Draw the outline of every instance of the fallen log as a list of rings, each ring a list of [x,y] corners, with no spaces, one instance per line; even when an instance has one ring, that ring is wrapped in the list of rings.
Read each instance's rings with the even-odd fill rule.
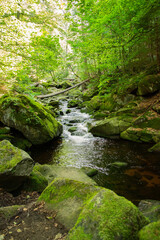
[[[85,80],[82,82],[77,84],[62,91],[61,92],[53,93],[45,95],[38,95],[37,98],[45,98],[59,95],[60,94],[64,93],[81,85],[87,82],[92,79],[94,78],[90,78],[86,80]]]

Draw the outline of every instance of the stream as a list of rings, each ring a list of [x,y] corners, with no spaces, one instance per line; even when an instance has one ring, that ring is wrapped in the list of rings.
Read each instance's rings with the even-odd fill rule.
[[[59,120],[63,125],[63,133],[62,137],[58,139],[39,147],[34,147],[32,150],[32,156],[34,160],[42,164],[46,163],[49,164],[56,164],[64,166],[70,166],[78,168],[85,167],[93,168],[98,170],[98,174],[94,176],[94,179],[98,185],[108,188],[114,191],[118,194],[127,198],[136,204],[143,199],[151,199],[160,200],[160,158],[158,153],[150,153],[146,150],[152,145],[146,144],[142,144],[120,140],[114,140],[96,137],[95,137],[90,133],[88,131],[87,125],[93,121],[89,115],[90,114],[82,113],[78,108],[70,108],[69,113],[66,113],[67,109],[67,101],[61,101],[61,109],[64,115],[59,116]],[[119,167],[113,164],[116,162],[125,162],[126,166]]]

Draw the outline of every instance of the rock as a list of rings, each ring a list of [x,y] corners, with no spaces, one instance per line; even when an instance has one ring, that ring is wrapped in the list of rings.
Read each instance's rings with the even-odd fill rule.
[[[149,76],[145,76],[143,79],[142,78],[138,84],[138,95],[143,96],[151,94],[159,90],[160,90],[160,75],[147,75]]]
[[[131,126],[131,123],[133,118],[129,117],[126,117],[126,116],[122,118],[122,116],[118,117],[116,117],[103,120],[95,122],[96,123],[91,124],[91,128],[90,126],[89,130],[94,136],[107,137],[111,137],[118,135],[125,130]]]
[[[16,216],[17,213],[18,215],[18,213],[23,206],[24,205],[12,205],[14,206],[2,207],[0,209],[0,230],[2,230],[6,228],[9,221],[12,217]]]
[[[55,119],[52,115],[51,111],[39,103],[24,95],[20,95],[14,96],[4,95],[0,100],[0,121],[1,121],[6,125],[10,127],[14,128],[18,130],[32,143],[36,145],[37,144],[42,144],[51,140],[54,138],[58,137],[62,132],[62,125],[58,122]]]
[[[150,152],[160,152],[160,142],[156,144],[152,147],[147,150]]]
[[[67,107],[72,108],[73,107],[77,107],[79,105],[80,101],[76,99],[71,99],[73,100],[68,101]]]
[[[156,222],[154,222],[149,224],[140,230],[139,235],[139,240],[160,240],[160,221]]]
[[[90,197],[83,208],[75,225],[70,231],[67,237],[67,240],[81,239],[85,240],[116,240],[114,239],[133,240],[138,239],[137,235],[140,229],[148,223],[148,221],[131,202],[126,199],[115,194],[113,191],[99,187],[99,191]]]
[[[125,162],[114,162],[109,165],[112,167],[114,167],[121,168],[125,167],[129,164]]]
[[[52,182],[51,182],[49,186],[44,190],[39,198],[40,201],[45,201],[48,207],[53,210],[57,212],[57,216],[56,217],[58,221],[62,224],[69,230],[74,226],[82,209],[86,203],[88,199],[99,191],[99,187],[90,184],[86,184],[86,183],[68,179],[62,178],[57,178]]]
[[[57,100],[49,100],[51,101],[47,104],[50,106],[57,108],[59,108],[59,101]]]
[[[35,191],[42,193],[41,192],[48,186],[48,182],[47,180],[40,172],[35,170],[34,168],[30,176],[28,177],[23,186],[23,190],[30,192]]]
[[[71,133],[76,131],[77,129],[78,128],[74,126],[70,128],[69,127],[68,131],[71,132]]]
[[[155,222],[159,220],[160,220],[160,201],[154,200],[141,200],[138,206],[139,210],[142,212],[145,217],[150,218],[148,219],[152,222]]]
[[[66,114],[68,114],[72,111],[69,109],[68,109],[66,110]]]
[[[82,170],[87,176],[92,177],[98,174],[98,170],[96,169],[95,169],[88,167],[83,167],[81,168]]]
[[[33,169],[39,172],[47,179],[49,183],[54,179],[58,177],[59,178],[65,178],[73,180],[75,180],[90,184],[95,185],[96,185],[95,181],[94,181],[90,178],[80,169],[72,167],[64,167],[55,165],[51,165],[43,164],[45,165],[36,164]]]
[[[9,141],[5,140],[4,140],[0,142],[0,187],[2,187],[10,191],[17,189],[24,181],[30,174],[33,168],[34,164],[34,162],[28,153],[24,152],[24,151],[13,146]]]
[[[139,117],[132,123],[132,127],[130,127],[125,131],[120,134],[121,138],[128,140],[139,142],[156,142],[160,141],[160,118],[157,114],[152,111],[149,111]]]

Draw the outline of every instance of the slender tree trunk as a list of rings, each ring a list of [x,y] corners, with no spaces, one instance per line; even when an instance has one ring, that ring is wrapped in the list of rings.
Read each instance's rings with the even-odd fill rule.
[[[155,29],[156,33],[155,31],[156,37],[156,51],[157,65],[157,69],[159,73],[160,71],[160,35],[159,37],[160,33],[160,29],[159,22],[160,18],[158,17],[157,16],[155,23]]]

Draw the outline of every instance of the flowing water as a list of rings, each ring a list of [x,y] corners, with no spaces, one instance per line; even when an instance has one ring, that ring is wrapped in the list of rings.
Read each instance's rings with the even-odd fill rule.
[[[88,114],[82,113],[79,109],[73,108],[70,109],[70,113],[66,114],[67,108],[67,102],[63,101],[61,107],[64,114],[58,119],[63,125],[63,133],[62,137],[54,141],[39,148],[39,147],[33,148],[32,155],[37,162],[42,163],[56,164],[66,166],[73,166],[78,168],[85,167],[90,167],[98,170],[98,174],[93,178],[99,185],[113,190],[118,194],[124,196],[136,204],[142,199],[155,199],[160,200],[160,154],[150,153],[146,150],[151,146],[147,144],[141,144],[120,140],[111,140],[92,136],[88,131],[87,125],[93,121]],[[125,162],[127,166],[118,167],[112,164],[116,162]]]

